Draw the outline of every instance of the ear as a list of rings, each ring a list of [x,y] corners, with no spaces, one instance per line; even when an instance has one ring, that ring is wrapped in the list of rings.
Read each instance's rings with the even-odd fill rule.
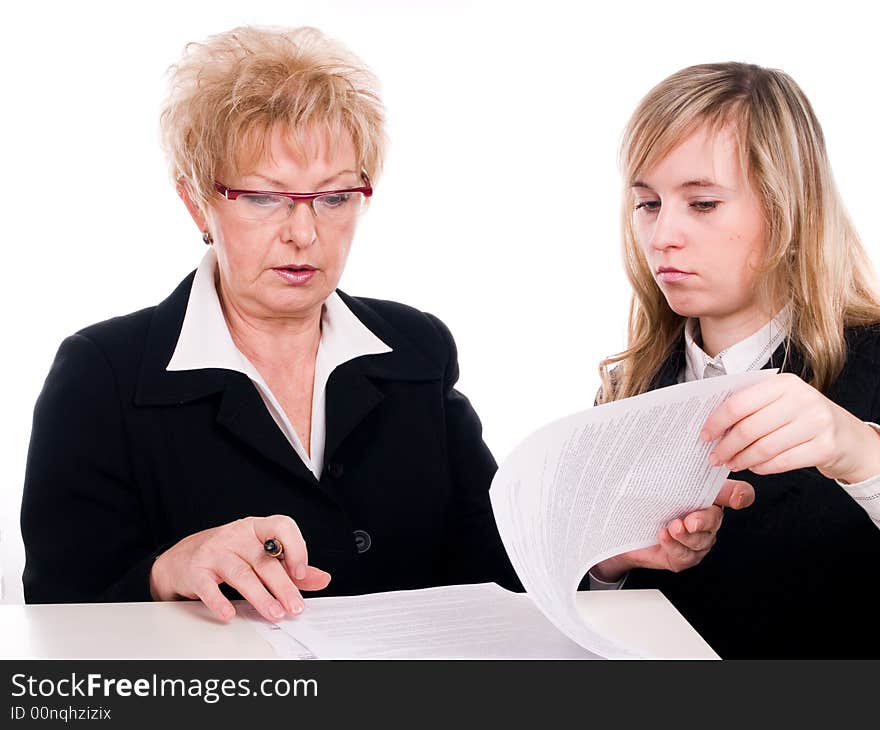
[[[199,206],[194,200],[189,184],[184,178],[180,178],[177,182],[176,189],[179,196],[181,198],[192,218],[201,232],[206,231],[208,227],[206,217]]]

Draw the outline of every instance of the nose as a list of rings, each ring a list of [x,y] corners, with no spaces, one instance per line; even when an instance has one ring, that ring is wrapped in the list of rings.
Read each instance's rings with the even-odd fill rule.
[[[656,251],[661,252],[673,248],[680,248],[685,245],[686,235],[681,217],[669,206],[663,206],[660,210],[654,223],[650,238],[650,247]]]
[[[282,224],[281,234],[282,240],[299,248],[306,248],[315,242],[317,236],[314,211],[310,202],[302,201],[292,202],[287,215]]]

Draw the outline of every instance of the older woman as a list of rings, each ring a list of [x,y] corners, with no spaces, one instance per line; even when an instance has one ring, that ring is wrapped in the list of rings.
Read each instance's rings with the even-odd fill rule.
[[[393,302],[351,298],[337,289],[359,218],[383,163],[383,113],[373,77],[352,55],[313,29],[283,30],[240,28],[191,46],[173,74],[171,93],[161,119],[175,184],[208,249],[199,267],[160,305],[86,328],[63,342],[36,407],[22,512],[27,558],[24,581],[28,602],[200,599],[220,618],[229,619],[235,610],[220,586],[231,586],[270,620],[303,610],[301,590],[348,594],[483,581],[518,587],[495,528],[487,491],[496,466],[481,438],[480,422],[466,399],[452,388],[459,377],[455,345],[446,327],[432,316]],[[693,514],[636,564],[678,569],[697,562],[709,547],[720,522],[719,506]],[[745,506],[752,496],[747,487],[729,485],[721,501]],[[614,579],[621,573],[611,566],[601,576]]]
[[[880,300],[880,287],[834,185],[820,124],[800,87],[782,71],[729,62],[688,67],[657,84],[637,107],[624,134],[621,157],[626,183],[623,225],[627,272],[634,289],[628,349],[603,363],[605,401],[680,382],[762,368],[780,368],[784,373],[736,394],[707,419],[702,436],[717,443],[708,458],[741,473],[756,487],[757,502],[747,515],[732,515],[710,557],[695,569],[678,575],[636,569],[627,586],[660,588],[723,657],[880,656],[880,638],[859,617],[876,602],[876,579],[880,556]]]

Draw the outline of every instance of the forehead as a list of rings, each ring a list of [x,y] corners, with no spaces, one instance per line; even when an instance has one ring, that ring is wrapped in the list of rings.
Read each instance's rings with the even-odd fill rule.
[[[350,134],[344,130],[333,134],[329,129],[315,127],[299,130],[292,129],[276,124],[268,132],[246,141],[238,156],[238,172],[242,177],[261,176],[281,181],[303,184],[321,181],[348,170],[357,172],[359,168],[355,146]]]
[[[710,181],[726,187],[736,188],[743,182],[743,171],[740,162],[738,139],[734,129],[729,126],[716,130],[701,126],[671,149],[666,155],[658,160],[638,176],[638,180],[655,189],[662,187],[678,187],[685,183],[695,181]]]

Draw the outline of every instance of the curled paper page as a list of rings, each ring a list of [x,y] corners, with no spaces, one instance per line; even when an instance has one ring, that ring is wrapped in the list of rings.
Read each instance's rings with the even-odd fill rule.
[[[738,375],[722,376],[676,385],[593,408],[546,425],[523,441],[500,466],[489,491],[496,522],[509,557],[528,594],[547,618],[566,636],[590,651],[608,658],[634,658],[644,655],[637,647],[624,646],[600,633],[576,608],[576,589],[589,568],[609,557],[655,544],[659,529],[673,519],[712,504],[730,471],[724,467],[711,467],[707,460],[713,444],[701,442],[698,435],[708,415],[731,394],[773,375],[777,370],[761,370]]]

